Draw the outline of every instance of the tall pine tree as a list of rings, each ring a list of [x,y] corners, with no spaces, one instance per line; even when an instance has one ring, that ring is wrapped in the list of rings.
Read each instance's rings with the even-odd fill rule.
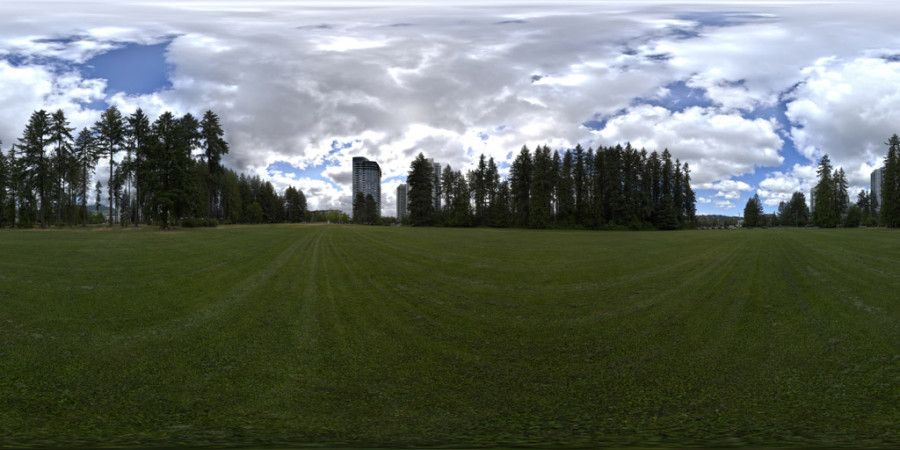
[[[207,197],[207,218],[218,218],[220,211],[219,201],[220,195],[222,172],[221,160],[223,155],[228,153],[229,149],[227,142],[223,138],[224,134],[219,118],[213,111],[207,110],[200,123],[203,146],[204,157],[207,167],[206,179]]]
[[[416,226],[428,225],[432,224],[435,213],[433,195],[435,174],[433,164],[426,159],[421,152],[411,164],[407,178],[409,202],[408,206],[409,210],[409,220],[411,225]]]
[[[900,137],[895,133],[886,144],[889,148],[885,163],[881,197],[880,214],[882,224],[892,228],[900,226]]]
[[[82,226],[86,227],[88,214],[87,207],[88,185],[98,157],[94,142],[93,135],[89,129],[83,128],[79,133],[76,139],[73,149],[73,154],[74,162],[78,167],[81,172],[78,191],[81,199],[81,218]]]
[[[510,169],[509,185],[513,204],[513,215],[516,226],[525,227],[529,225],[529,216],[530,194],[532,178],[533,164],[531,154],[527,146],[523,146],[519,154],[513,162]]]
[[[549,147],[545,146],[541,147],[536,148],[534,155],[532,177],[529,194],[529,217],[528,226],[532,228],[545,228],[550,225],[551,215],[552,187],[554,176],[552,169],[552,160]]]
[[[23,184],[19,192],[25,195],[29,195],[27,191],[37,192],[39,224],[42,229],[46,227],[47,190],[50,179],[50,162],[45,151],[50,142],[52,132],[49,114],[43,110],[33,112],[20,140],[19,145],[21,153],[21,171]],[[25,205],[31,202],[23,201]]]
[[[102,113],[100,119],[95,123],[94,128],[97,144],[109,161],[109,179],[107,184],[109,195],[109,225],[113,224],[115,210],[113,202],[116,196],[114,189],[114,177],[115,155],[120,151],[124,141],[124,125],[122,115],[115,106],[111,106]]]
[[[151,129],[149,119],[139,107],[137,110],[126,119],[126,125],[125,134],[129,151],[132,155],[129,170],[135,186],[134,205],[135,203],[135,227],[143,220],[146,191],[146,185],[141,178],[142,168],[147,156],[148,148],[148,142],[151,137]]]
[[[818,181],[815,187],[815,201],[813,214],[816,223],[819,227],[826,228],[833,228],[837,226],[839,219],[837,207],[835,183],[833,175],[833,170],[828,154],[823,156],[817,169]]]

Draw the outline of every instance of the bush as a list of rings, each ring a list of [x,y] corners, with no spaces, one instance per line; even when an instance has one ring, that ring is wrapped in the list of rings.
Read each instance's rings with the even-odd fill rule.
[[[185,228],[211,227],[217,227],[219,222],[215,219],[205,218],[188,218],[181,221],[181,226]]]

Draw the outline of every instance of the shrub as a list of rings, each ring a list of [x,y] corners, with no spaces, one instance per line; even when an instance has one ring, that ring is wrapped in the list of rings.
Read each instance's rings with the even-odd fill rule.
[[[181,226],[185,228],[210,227],[217,227],[219,222],[215,219],[203,218],[186,218],[181,221]]]

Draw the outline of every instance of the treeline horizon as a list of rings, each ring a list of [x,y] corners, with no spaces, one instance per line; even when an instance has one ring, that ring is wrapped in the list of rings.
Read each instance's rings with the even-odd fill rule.
[[[812,225],[825,228],[871,226],[900,227],[900,136],[893,134],[886,143],[888,150],[884,160],[883,175],[880,198],[873,192],[863,189],[858,192],[855,203],[851,203],[848,182],[843,167],[833,167],[829,155],[825,153],[820,160],[817,169],[817,182],[810,193],[814,198],[810,199],[811,209],[807,204],[805,194],[801,192],[794,192],[790,200],[780,202],[774,223],[762,213],[762,207],[759,197],[755,195],[749,199],[744,210],[744,226],[774,225],[791,226],[803,226]]]
[[[408,189],[408,216],[402,219],[413,226],[479,226],[545,228],[630,229],[656,229],[667,230],[693,227],[696,219],[696,197],[690,185],[690,169],[688,163],[683,164],[666,149],[661,153],[638,150],[627,144],[585,150],[579,145],[561,154],[545,145],[537,147],[533,152],[524,145],[513,162],[507,180],[501,180],[495,161],[481,154],[477,167],[465,174],[447,165],[439,175],[421,152],[411,164],[407,179]],[[441,208],[435,208],[434,194],[441,196]]]
[[[306,198],[301,190],[289,186],[282,195],[276,192],[273,185],[257,176],[239,175],[221,164],[221,158],[229,149],[217,115],[209,109],[199,121],[190,112],[177,119],[170,111],[163,112],[153,123],[140,108],[126,118],[113,106],[103,112],[93,127],[81,129],[76,138],[62,109],[51,114],[44,110],[33,111],[21,135],[5,155],[0,150],[0,227],[45,228],[50,225],[83,225],[103,221],[122,225],[155,224],[165,229],[177,224],[188,226],[214,226],[221,222],[228,223],[300,222],[308,219]],[[98,163],[103,158],[109,162],[109,176],[105,190],[108,214],[105,218],[98,212],[104,189],[100,181],[89,187]],[[88,211],[88,197],[95,194],[95,212]]]

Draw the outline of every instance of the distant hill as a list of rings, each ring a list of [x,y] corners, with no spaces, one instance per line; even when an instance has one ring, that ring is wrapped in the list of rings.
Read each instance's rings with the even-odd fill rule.
[[[696,217],[698,226],[719,226],[736,225],[743,218],[739,216],[713,215],[697,215]]]
[[[108,205],[102,205],[102,203],[99,207],[99,212],[103,214],[107,218],[109,214],[109,209]],[[88,203],[87,208],[89,214],[95,214],[98,210],[97,205],[95,204],[89,204]]]
[[[722,221],[731,220],[733,221],[742,219],[742,217],[740,216],[713,215],[705,214],[698,214],[696,219],[714,220],[718,220]]]

